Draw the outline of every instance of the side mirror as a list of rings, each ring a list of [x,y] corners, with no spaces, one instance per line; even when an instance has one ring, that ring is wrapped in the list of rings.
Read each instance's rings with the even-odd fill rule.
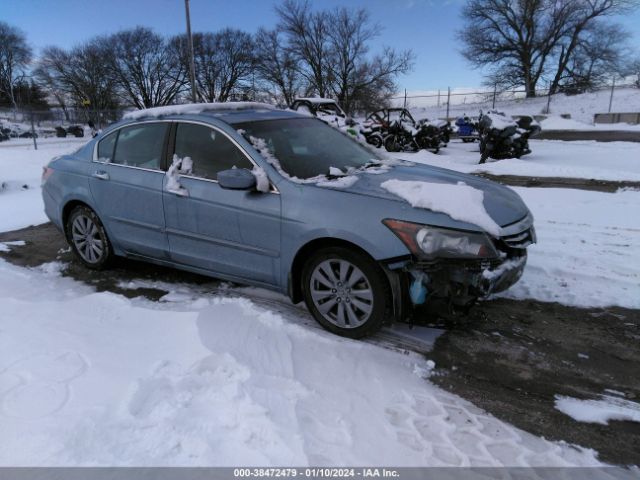
[[[256,188],[256,179],[253,173],[247,169],[239,168],[232,169],[221,171],[217,174],[217,178],[220,188],[236,190],[252,190]]]

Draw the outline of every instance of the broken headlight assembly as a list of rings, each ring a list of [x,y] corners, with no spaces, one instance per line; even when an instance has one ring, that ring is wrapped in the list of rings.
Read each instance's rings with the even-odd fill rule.
[[[474,259],[497,258],[499,254],[488,235],[483,233],[463,231],[437,227],[392,219],[386,219],[382,222],[403,242],[412,253],[418,257],[430,259],[443,258],[466,259]]]

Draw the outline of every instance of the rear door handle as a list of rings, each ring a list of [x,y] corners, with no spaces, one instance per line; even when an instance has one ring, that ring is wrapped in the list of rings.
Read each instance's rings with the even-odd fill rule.
[[[96,171],[93,175],[93,177],[103,180],[109,180],[109,178],[110,178],[108,173],[104,171]]]

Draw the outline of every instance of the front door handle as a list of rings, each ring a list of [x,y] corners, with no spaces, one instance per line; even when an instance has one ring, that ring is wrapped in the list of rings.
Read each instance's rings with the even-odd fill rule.
[[[109,180],[109,178],[110,178],[108,173],[104,171],[96,171],[95,173],[94,171],[93,177],[103,180]]]

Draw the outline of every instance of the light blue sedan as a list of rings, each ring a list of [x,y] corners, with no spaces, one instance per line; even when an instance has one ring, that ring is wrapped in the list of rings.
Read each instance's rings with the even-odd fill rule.
[[[357,141],[317,119],[261,104],[199,104],[143,110],[110,127],[75,153],[53,159],[43,172],[43,197],[47,215],[65,236],[80,261],[90,268],[105,269],[117,255],[283,292],[295,303],[303,301],[320,324],[332,332],[354,338],[374,333],[385,323],[411,320],[417,304],[438,305],[448,309],[466,308],[485,295],[508,288],[520,278],[526,262],[526,249],[535,239],[532,215],[516,193],[496,183],[443,169],[406,162],[384,160]],[[456,185],[460,182],[483,193],[482,206],[500,231],[490,231],[472,222],[456,220],[442,210],[415,207],[381,185],[390,180]]]

